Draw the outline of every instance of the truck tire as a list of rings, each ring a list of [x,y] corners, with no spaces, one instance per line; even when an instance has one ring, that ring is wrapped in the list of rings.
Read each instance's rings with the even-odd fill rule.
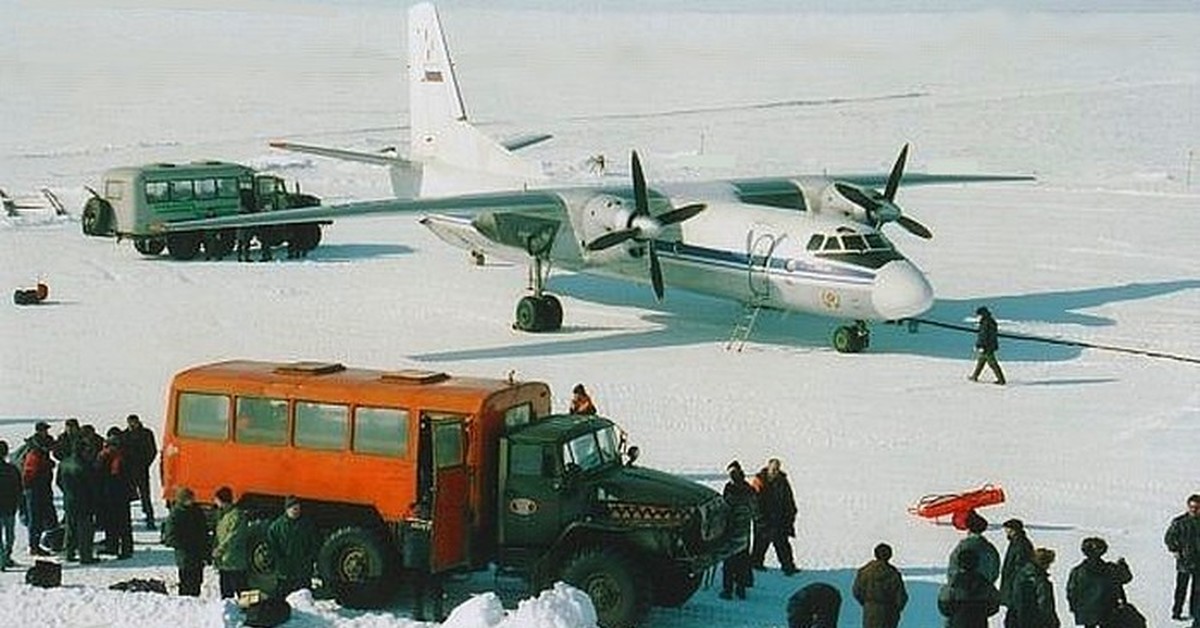
[[[582,550],[567,560],[561,572],[561,579],[588,594],[597,613],[598,624],[604,628],[629,628],[639,625],[650,605],[649,587],[643,571],[638,569],[631,559],[619,550],[611,548],[591,547]]]
[[[676,608],[681,606],[695,594],[702,582],[702,574],[688,574],[678,570],[670,570],[657,574],[654,579],[655,589],[654,605],[671,608]]]
[[[380,534],[360,527],[344,527],[330,534],[321,547],[317,559],[317,563],[323,582],[332,589],[339,604],[351,608],[378,608],[386,604],[393,589],[387,579],[392,563],[390,549]]]
[[[139,238],[134,241],[134,246],[137,251],[143,255],[152,257],[157,256],[163,251],[166,245],[165,241],[161,238],[153,238]]]
[[[193,232],[178,233],[171,234],[166,237],[166,245],[168,252],[173,259],[184,261],[190,260],[196,257],[200,250],[201,246],[201,239],[200,234]]]
[[[272,556],[267,544],[267,531],[270,521],[265,519],[252,520],[247,527],[247,546],[249,561],[247,577],[249,588],[272,592],[276,589],[277,583]]]

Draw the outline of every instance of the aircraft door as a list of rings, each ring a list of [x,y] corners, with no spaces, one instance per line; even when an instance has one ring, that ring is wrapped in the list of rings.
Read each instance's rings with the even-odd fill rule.
[[[747,234],[747,256],[748,283],[751,298],[758,301],[764,301],[769,299],[771,295],[771,286],[769,274],[769,269],[773,255],[780,242],[787,236],[783,234],[777,234],[766,228],[751,229]]]
[[[466,564],[469,558],[470,537],[469,510],[470,479],[466,462],[467,439],[464,418],[444,415],[432,416],[423,413],[421,419],[422,440],[428,443],[427,454],[420,462],[430,470],[428,487],[432,520],[430,568],[435,573]]]

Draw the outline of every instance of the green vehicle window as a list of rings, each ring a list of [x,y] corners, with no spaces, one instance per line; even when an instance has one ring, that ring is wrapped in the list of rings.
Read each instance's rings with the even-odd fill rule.
[[[158,203],[167,201],[169,198],[169,187],[167,182],[147,182],[145,185],[145,195],[149,203]]]
[[[185,201],[192,200],[194,196],[193,189],[193,181],[170,181],[170,199],[173,201]]]
[[[435,432],[434,441],[435,445],[434,462],[436,468],[440,469],[462,465],[464,458],[464,448],[462,424],[457,422],[450,423],[435,423],[434,428]]]
[[[228,434],[229,414],[229,397],[224,395],[182,392],[179,396],[177,407],[177,417],[176,428],[179,436],[208,440],[225,440]]]
[[[353,450],[358,453],[374,454],[395,457],[407,457],[408,453],[407,447],[409,412],[403,409],[389,408],[375,408],[359,406],[355,410],[355,428],[353,442]]]
[[[345,446],[349,423],[349,407],[345,405],[298,401],[295,408],[296,420],[294,442],[297,447],[325,450],[340,450]]]
[[[217,193],[220,198],[238,198],[238,181],[234,178],[222,178],[217,180]]]
[[[213,199],[217,197],[217,182],[213,179],[203,179],[195,181],[195,193],[197,199]]]
[[[287,426],[288,402],[284,399],[280,399],[253,397],[238,397],[236,403],[236,441],[249,444],[286,445],[288,438]]]

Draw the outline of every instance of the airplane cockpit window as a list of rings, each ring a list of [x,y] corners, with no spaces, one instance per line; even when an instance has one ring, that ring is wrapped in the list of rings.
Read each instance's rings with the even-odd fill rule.
[[[841,244],[839,238],[835,237],[830,237],[826,239],[824,245],[823,250],[828,251],[838,251],[842,249]]]
[[[892,247],[888,241],[879,233],[872,233],[865,236],[869,249],[881,249],[890,250]]]
[[[806,247],[807,250],[812,251],[820,250],[825,238],[825,236],[821,234],[813,234],[810,238]]]
[[[846,235],[842,237],[843,246],[847,250],[862,251],[867,249],[867,243],[863,236],[859,235]]]

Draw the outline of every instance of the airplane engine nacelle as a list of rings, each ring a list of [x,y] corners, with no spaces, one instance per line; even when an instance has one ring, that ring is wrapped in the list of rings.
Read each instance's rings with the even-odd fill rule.
[[[608,194],[600,194],[586,202],[581,213],[580,238],[582,243],[592,242],[597,238],[611,232],[624,230],[630,227],[635,209],[631,201]],[[620,257],[640,257],[645,244],[632,239],[622,244],[601,250],[585,252],[587,256],[594,260],[610,260]]]
[[[824,188],[820,196],[819,212],[824,214],[841,216],[860,223],[869,224],[870,220],[865,209],[849,200],[838,191],[833,183]]]

